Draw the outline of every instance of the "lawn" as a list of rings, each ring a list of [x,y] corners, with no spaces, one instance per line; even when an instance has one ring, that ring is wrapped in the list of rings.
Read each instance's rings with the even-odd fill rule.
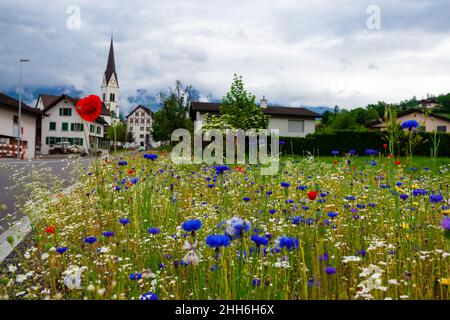
[[[283,157],[278,175],[262,177],[256,165],[220,167],[201,165],[173,165],[167,155],[161,154],[157,156],[135,154],[119,156],[108,161],[98,160],[70,192],[55,194],[56,200],[47,204],[42,198],[27,204],[28,212],[35,224],[31,242],[16,254],[21,262],[4,266],[0,276],[0,295],[12,299],[317,299],[449,299],[450,272],[449,209],[449,195],[450,167],[448,159],[438,159],[435,164],[429,158],[415,158],[412,163],[405,159],[391,159],[380,156],[359,158],[325,157],[315,159]]]

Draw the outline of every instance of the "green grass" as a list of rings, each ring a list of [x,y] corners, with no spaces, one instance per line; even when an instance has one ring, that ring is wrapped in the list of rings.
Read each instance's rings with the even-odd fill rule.
[[[277,176],[261,176],[259,166],[243,165],[244,173],[233,169],[217,176],[214,167],[195,165],[174,166],[167,155],[162,155],[155,161],[144,159],[140,153],[122,157],[129,163],[119,167],[117,161],[103,162],[80,180],[80,186],[38,212],[40,219],[35,221],[36,243],[24,251],[22,263],[13,274],[5,268],[0,277],[0,294],[9,298],[38,299],[46,298],[79,299],[137,299],[146,292],[156,293],[160,299],[445,299],[450,297],[446,283],[450,277],[450,245],[440,225],[444,215],[449,213],[444,202],[432,203],[429,197],[431,193],[439,194],[448,202],[450,174],[448,159],[438,159],[433,170],[422,169],[433,166],[430,159],[415,157],[411,165],[403,158],[399,166],[384,157],[351,159],[350,165],[344,158],[324,157],[313,160],[284,158]],[[216,250],[205,244],[205,238],[211,234],[224,234],[233,229],[229,220],[237,216],[246,222],[238,236],[233,235],[230,245]],[[202,221],[202,228],[193,234],[182,229],[182,222],[197,218]],[[182,265],[181,260],[187,260],[186,240],[199,260],[198,265]],[[70,289],[67,284],[74,280],[75,268],[82,268],[80,289]],[[280,246],[279,239],[284,236],[296,239],[299,246],[289,249]],[[251,238],[255,233],[270,239],[267,246],[256,247]],[[312,201],[306,193],[313,190],[325,195]],[[427,189],[428,195],[414,196],[413,189]],[[92,244],[85,243],[84,238],[94,235],[98,240]],[[146,231],[152,227],[160,228],[160,234],[151,234]],[[141,273],[141,280],[129,280],[132,273]],[[45,228],[54,225],[55,234],[44,232]],[[61,255],[55,250],[64,246],[69,249]],[[130,224],[121,225],[120,218],[129,218]],[[113,237],[102,236],[105,231],[115,232]],[[281,181],[291,183],[287,189],[280,186]],[[333,267],[337,273],[327,274],[327,267]],[[409,195],[406,200],[399,199],[400,194]],[[411,166],[419,167],[417,171],[410,170]],[[29,207],[41,208],[30,202]],[[308,187],[300,191],[299,185]]]

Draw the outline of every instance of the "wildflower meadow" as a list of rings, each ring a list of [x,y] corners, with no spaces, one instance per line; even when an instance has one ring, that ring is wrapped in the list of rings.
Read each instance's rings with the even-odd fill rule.
[[[32,222],[33,230],[25,248],[16,251],[16,263],[3,264],[0,275],[0,296],[11,299],[137,299],[148,300],[247,299],[251,300],[282,299],[294,300],[299,299],[448,299],[450,280],[450,217],[449,196],[450,164],[443,162],[429,168],[421,161],[418,165],[405,158],[394,159],[374,150],[351,152],[336,149],[330,157],[318,158],[281,157],[278,175],[261,176],[258,165],[173,165],[167,153],[159,152],[150,154],[134,153],[93,160],[92,164],[83,168],[81,177],[75,186],[66,191],[44,197],[38,187],[34,191],[40,196],[24,206]]]

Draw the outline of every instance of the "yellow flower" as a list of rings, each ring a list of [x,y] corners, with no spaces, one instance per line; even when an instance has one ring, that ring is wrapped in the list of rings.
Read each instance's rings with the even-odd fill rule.
[[[450,215],[450,209],[446,209],[448,210],[444,210],[443,209],[442,214],[446,215]]]
[[[404,229],[409,229],[409,224],[407,223],[402,223],[401,227]]]
[[[418,189],[420,187],[416,184],[415,184],[411,187],[414,189]]]
[[[450,284],[450,279],[448,278],[441,278],[440,280],[440,284],[444,286],[449,286]]]

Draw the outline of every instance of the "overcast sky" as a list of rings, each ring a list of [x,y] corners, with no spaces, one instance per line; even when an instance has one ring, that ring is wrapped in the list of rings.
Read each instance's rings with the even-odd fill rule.
[[[263,94],[272,102],[291,106],[308,105],[324,105],[351,108],[378,101],[395,102],[415,96],[421,98],[428,94],[450,93],[450,0],[386,0],[382,1],[346,0],[279,0],[237,0],[215,1],[185,0],[87,1],[1,0],[0,5],[0,91],[7,92],[16,90],[18,86],[18,59],[24,57],[32,60],[24,69],[26,92],[50,91],[54,88],[70,88],[83,94],[99,94],[102,76],[106,66],[111,31],[113,27],[116,63],[120,86],[121,104],[125,111],[134,104],[135,96],[148,96],[172,85],[176,79],[193,85],[205,94],[219,99],[228,91],[234,72],[242,75],[249,90],[260,99]],[[374,22],[366,11],[371,4],[380,7],[381,29],[367,28],[367,20]],[[80,29],[70,23],[74,17],[67,11],[70,5],[78,5],[81,15]]]

